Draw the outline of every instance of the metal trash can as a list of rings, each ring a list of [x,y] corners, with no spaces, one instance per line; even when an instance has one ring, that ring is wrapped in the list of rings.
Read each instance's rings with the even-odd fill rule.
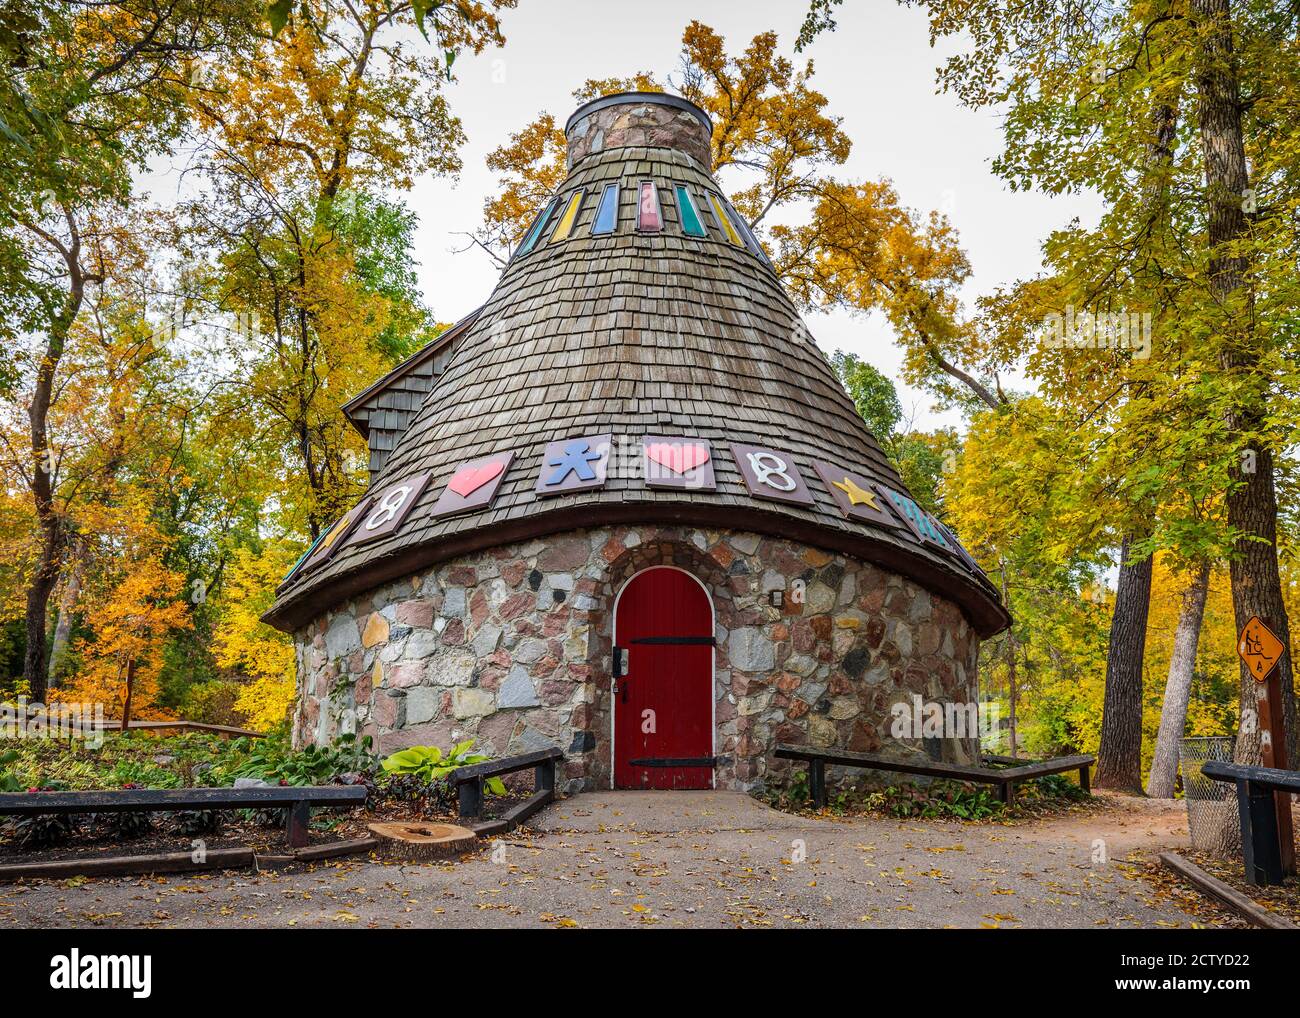
[[[1181,740],[1179,754],[1185,800],[1187,805],[1190,841],[1193,850],[1221,856],[1236,856],[1240,854],[1241,836],[1236,791],[1232,784],[1214,780],[1202,775],[1201,766],[1209,760],[1232,762],[1235,740],[1233,736],[1189,737]]]

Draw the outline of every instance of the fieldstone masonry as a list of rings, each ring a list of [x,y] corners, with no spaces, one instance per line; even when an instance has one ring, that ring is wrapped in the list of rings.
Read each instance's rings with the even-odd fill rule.
[[[649,103],[624,103],[595,110],[577,120],[567,131],[567,169],[571,169],[584,158],[605,150],[631,146],[676,149],[692,157],[706,170],[712,165],[710,134],[695,115],[685,110]]]
[[[483,751],[501,755],[557,744],[566,752],[565,791],[610,785],[610,656],[615,594],[632,575],[649,566],[672,565],[694,574],[707,588],[714,604],[717,787],[747,790],[784,781],[790,770],[770,755],[777,742],[909,755],[928,751],[919,741],[891,737],[891,706],[920,694],[927,702],[975,702],[978,638],[956,605],[878,567],[806,546],[753,533],[648,526],[590,529],[502,547],[448,562],[345,603],[296,634],[299,701],[294,724],[294,744],[326,743],[342,730],[372,734],[381,753],[416,744],[445,746],[471,735]],[[947,739],[927,748],[953,762],[976,762],[975,739]],[[774,590],[784,591],[785,608],[771,606]]]

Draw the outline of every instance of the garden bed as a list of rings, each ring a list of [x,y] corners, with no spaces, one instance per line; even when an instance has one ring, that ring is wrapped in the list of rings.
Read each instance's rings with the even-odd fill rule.
[[[808,794],[805,775],[801,774],[790,788],[759,796],[770,806],[788,812],[812,816],[853,818],[867,816],[897,819],[939,819],[973,823],[1015,824],[1067,812],[1084,812],[1104,808],[1104,804],[1086,793],[1070,778],[1055,774],[1018,784],[1014,804],[1005,805],[988,785],[934,779],[926,784],[898,783],[881,788],[858,786],[830,790],[826,808],[819,811],[813,808]]]
[[[83,741],[17,741],[0,744],[0,782],[14,792],[29,788],[78,791],[131,787],[170,788],[231,785],[240,777],[290,785],[363,784],[370,795],[366,808],[314,810],[309,833],[311,848],[367,838],[370,823],[414,820],[460,824],[454,787],[444,778],[452,766],[481,761],[466,742],[448,751],[424,752],[420,769],[387,772],[366,743],[345,739],[333,747],[292,751],[283,732],[259,740],[218,738],[201,734],[158,736],[139,733],[107,734],[102,747],[93,750]],[[49,817],[38,831],[16,818],[0,818],[0,865],[192,852],[198,839],[208,851],[243,848],[264,856],[286,857],[290,852],[283,827],[284,810],[276,808],[256,814],[248,810],[220,810],[216,829],[179,828],[176,815],[165,813],[84,814],[71,818],[70,832],[52,831]],[[496,820],[532,795],[525,777],[487,797],[481,823]]]

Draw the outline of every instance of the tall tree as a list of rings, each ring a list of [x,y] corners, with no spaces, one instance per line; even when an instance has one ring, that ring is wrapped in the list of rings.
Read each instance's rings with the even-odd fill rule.
[[[1173,798],[1179,758],[1178,749],[1184,733],[1200,634],[1209,587],[1211,564],[1204,558],[1192,568],[1182,599],[1162,704],[1161,720],[1146,789],[1147,795],[1157,798]]]
[[[103,224],[131,195],[131,174],[181,130],[193,59],[230,48],[247,30],[252,3],[239,0],[225,5],[203,0],[122,0],[113,3],[45,1],[0,8],[0,281],[5,307],[0,337],[18,350],[16,369],[28,419],[28,455],[22,471],[39,529],[39,547],[27,589],[24,676],[33,697],[42,698],[46,687],[48,605],[62,566],[68,537],[58,506],[54,456],[50,447],[49,416],[60,391],[60,367],[71,331],[90,289],[104,282]]]
[[[379,197],[384,191],[410,189],[417,166],[423,172],[454,173],[463,132],[444,95],[455,54],[503,42],[496,11],[514,6],[514,0],[419,2],[309,0],[274,38],[263,39],[247,57],[211,69],[193,103],[204,138],[204,168],[210,192],[189,205],[193,241],[211,255],[206,294],[243,325],[231,336],[231,354],[252,382],[245,399],[231,403],[231,427],[249,426],[248,441],[272,449],[283,464],[285,529],[314,536],[358,495],[364,476],[357,441],[338,410],[344,400],[432,335],[432,318],[421,304],[409,253],[415,219],[398,201]]]
[[[1294,273],[1282,268],[1295,253],[1295,232],[1288,215],[1300,178],[1282,137],[1294,137],[1297,64],[1287,42],[1299,27],[1293,7],[1261,0],[1052,3],[1008,8],[996,3],[919,0],[930,15],[933,38],[969,32],[974,42],[940,69],[940,83],[970,105],[1004,107],[1006,147],[994,167],[1016,186],[1036,186],[1053,193],[1090,187],[1102,193],[1115,232],[1094,231],[1091,249],[1123,243],[1144,254],[1137,290],[1119,287],[1120,295],[1153,294],[1160,317],[1160,358],[1145,375],[1146,398],[1124,414],[1152,421],[1151,441],[1178,446],[1186,458],[1154,461],[1181,483],[1203,484],[1189,464],[1198,463],[1228,500],[1219,536],[1232,542],[1233,594],[1241,620],[1260,613],[1286,632],[1285,608],[1277,564],[1275,471],[1286,444],[1286,416],[1268,412],[1269,398],[1293,399],[1292,374],[1280,352],[1295,298]],[[1167,147],[1168,244],[1151,235],[1150,194],[1130,180],[1131,154],[1149,166],[1153,140]],[[1294,742],[1294,693],[1288,654],[1280,667],[1290,738]],[[1194,131],[1162,130],[1160,110],[1167,124],[1194,99]],[[1243,669],[1242,708],[1254,711],[1254,695]],[[1257,740],[1248,735],[1240,743],[1244,759],[1257,755]],[[1179,411],[1159,424],[1150,411],[1172,407]],[[1047,97],[1074,96],[1068,104]]]
[[[1263,326],[1256,313],[1252,276],[1259,260],[1246,209],[1252,205],[1246,150],[1241,74],[1243,58],[1250,67],[1260,56],[1259,43],[1273,41],[1266,30],[1253,53],[1239,54],[1237,40],[1247,5],[1229,0],[1191,0],[1195,45],[1194,74],[1197,98],[1197,123],[1204,167],[1210,312],[1218,337],[1219,368],[1233,389],[1225,408],[1229,432],[1243,444],[1245,455],[1232,467],[1226,498],[1228,524],[1236,536],[1230,566],[1238,630],[1256,615],[1290,648],[1290,631],[1277,558],[1277,502],[1274,473],[1274,436],[1270,436],[1269,388],[1260,350],[1277,341],[1260,335]],[[1297,750],[1296,707],[1290,650],[1275,666],[1283,694],[1289,760],[1294,761]],[[1300,11],[1264,4],[1257,9],[1273,23],[1254,27],[1300,29]],[[1237,749],[1238,759],[1257,763],[1260,753],[1258,725],[1243,726]],[[1254,708],[1258,685],[1243,661],[1241,669],[1242,714]]]

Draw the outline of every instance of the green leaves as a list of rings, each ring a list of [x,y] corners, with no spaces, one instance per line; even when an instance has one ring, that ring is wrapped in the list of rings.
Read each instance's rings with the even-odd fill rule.
[[[270,25],[273,38],[277,37],[287,23],[291,15],[293,6],[293,0],[274,0],[266,7],[266,17]]]
[[[473,764],[485,762],[491,758],[487,755],[470,753],[475,741],[470,738],[457,744],[445,752],[435,746],[415,746],[395,752],[381,762],[383,772],[390,775],[410,774],[426,782],[438,781],[446,777],[459,768]],[[499,778],[486,779],[485,785],[492,794],[501,795],[506,794],[506,788]]]
[[[18,759],[19,755],[16,751],[0,752],[0,792],[16,792],[22,790],[22,785],[14,775],[8,771],[3,769]]]

